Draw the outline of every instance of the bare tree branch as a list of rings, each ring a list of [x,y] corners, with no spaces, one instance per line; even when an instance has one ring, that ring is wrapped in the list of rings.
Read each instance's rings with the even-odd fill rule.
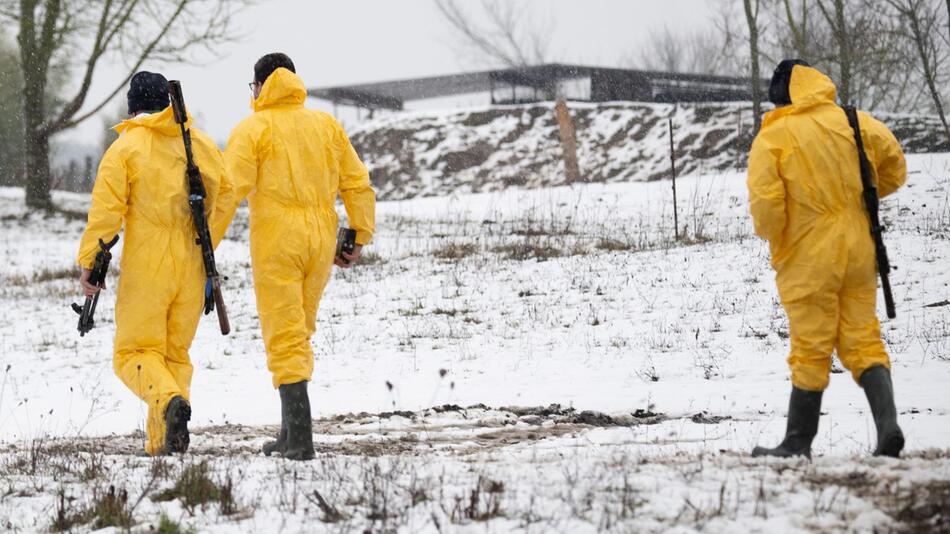
[[[233,14],[255,0],[0,0],[0,16],[15,23],[18,28],[17,38],[23,82],[22,117],[24,128],[24,169],[27,175],[27,205],[48,208],[50,204],[49,140],[52,135],[76,125],[100,111],[120,92],[134,73],[147,61],[175,60],[184,62],[197,49],[211,50],[235,37],[231,22]],[[85,107],[99,67],[111,56],[128,59],[126,73],[105,97],[90,107]],[[80,72],[74,92],[64,101],[50,99],[46,88],[60,72]]]
[[[940,16],[939,7],[934,3],[923,0],[885,0],[906,23],[909,30],[908,38],[912,39],[918,55],[918,65],[930,92],[934,107],[940,119],[949,142],[950,140],[950,126],[945,112],[941,94],[937,88],[940,83],[940,66],[947,61],[947,57],[938,49],[938,32],[943,33],[939,26]]]
[[[457,0],[435,0],[435,4],[446,23],[457,33],[462,44],[474,53],[477,61],[514,68],[540,64],[547,60],[551,33],[549,29],[530,24],[523,4],[500,0],[482,0],[479,5],[481,14],[487,20],[487,25],[479,25],[472,14],[463,9]]]

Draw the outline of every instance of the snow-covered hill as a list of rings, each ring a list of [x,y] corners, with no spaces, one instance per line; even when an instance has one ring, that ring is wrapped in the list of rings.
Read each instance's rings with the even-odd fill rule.
[[[302,465],[255,453],[279,421],[278,399],[267,372],[249,271],[246,213],[242,211],[218,253],[234,332],[222,338],[213,317],[204,317],[194,344],[193,450],[183,457],[154,460],[132,456],[141,446],[145,409],[112,374],[113,297],[107,292],[100,304],[98,327],[81,339],[68,303],[77,299],[73,257],[84,221],[25,212],[19,190],[0,189],[0,310],[0,531],[31,532],[69,523],[84,531],[117,514],[143,531],[164,521],[204,532],[316,531],[491,532],[520,528],[542,532],[840,531],[939,531],[948,525],[950,340],[950,154],[910,156],[910,184],[883,203],[899,317],[882,325],[893,360],[897,402],[908,443],[908,459],[869,459],[874,429],[862,391],[837,368],[825,397],[815,462],[750,459],[745,453],[756,443],[776,444],[784,431],[788,391],[787,323],[777,300],[766,245],[752,236],[743,176],[732,172],[687,176],[680,183],[681,241],[674,241],[668,182],[591,184],[381,202],[378,217],[380,230],[366,264],[351,272],[336,272],[320,307],[312,394],[318,459]],[[57,193],[56,200],[63,208],[83,210],[89,197]]]
[[[480,191],[498,191],[514,186],[534,188],[565,184],[556,118],[551,103],[524,106],[496,107],[453,112],[437,111],[393,115],[367,124],[350,133],[354,144],[364,157],[382,199],[397,199]],[[749,104],[637,104],[621,102],[605,104],[570,104],[577,132],[579,164],[585,181],[603,183],[657,180],[670,177],[669,118],[673,120],[677,173],[695,175],[743,168],[752,134],[752,113]],[[909,153],[948,152],[950,146],[935,116],[881,115]]]

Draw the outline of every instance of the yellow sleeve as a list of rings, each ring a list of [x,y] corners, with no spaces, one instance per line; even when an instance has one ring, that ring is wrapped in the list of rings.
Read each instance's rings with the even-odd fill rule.
[[[208,222],[213,245],[215,249],[223,238],[233,213],[232,209],[234,192],[221,152],[209,138],[202,136],[202,141],[205,146],[207,154],[205,159],[199,163],[206,187],[206,192],[208,199],[206,210],[208,214]]]
[[[780,174],[779,166],[783,149],[774,142],[766,131],[760,131],[752,146],[749,158],[747,184],[749,192],[750,208],[756,234],[774,245],[778,244],[786,226],[786,195],[785,186]]]
[[[346,210],[350,227],[357,231],[356,242],[361,245],[367,244],[371,241],[375,228],[375,192],[371,185],[368,171],[356,152],[342,127],[336,122],[339,156],[340,182],[340,194]]]
[[[224,166],[224,173],[227,177],[229,190],[229,200],[226,205],[222,205],[222,212],[216,216],[216,227],[221,228],[221,236],[230,223],[237,208],[254,189],[257,185],[258,171],[258,163],[257,144],[252,131],[246,122],[242,122],[231,133],[223,156]]]
[[[81,240],[77,260],[81,267],[89,269],[93,266],[96,254],[100,249],[98,243],[100,239],[107,242],[117,235],[121,228],[126,213],[130,189],[125,165],[117,143],[113,143],[103,156],[99,166],[93,189],[91,206],[88,214],[87,225]]]
[[[905,184],[907,177],[907,170],[905,157],[900,144],[894,135],[884,124],[870,116],[862,113],[861,122],[865,135],[866,152],[877,177],[877,185],[879,197],[884,197],[891,194]]]

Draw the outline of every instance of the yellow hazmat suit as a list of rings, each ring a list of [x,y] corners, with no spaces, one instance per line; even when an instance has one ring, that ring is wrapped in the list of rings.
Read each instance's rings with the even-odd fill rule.
[[[375,194],[370,184],[368,173],[338,122],[329,114],[304,108],[306,90],[301,79],[288,69],[278,68],[266,80],[258,97],[251,103],[254,113],[239,124],[232,133],[225,151],[225,161],[235,189],[232,210],[249,194],[251,252],[254,286],[273,387],[310,380],[313,368],[313,353],[309,340],[314,332],[319,301],[330,275],[335,252],[338,218],[333,204],[339,194],[346,208],[350,226],[357,231],[357,244],[366,244],[371,240],[375,225]]]
[[[100,240],[109,241],[124,225],[124,239],[116,301],[114,367],[117,376],[148,405],[146,452],[150,454],[161,454],[165,436],[164,410],[174,395],[189,399],[192,368],[188,353],[203,307],[206,276],[189,207],[183,143],[171,106],[159,113],[138,116],[115,126],[120,136],[105,153],[100,164],[93,191],[87,226],[81,241],[77,262],[84,268],[92,268]],[[191,129],[194,157],[201,170],[207,194],[206,204],[213,241],[216,246],[226,229],[225,212],[230,205],[231,192],[222,157],[214,142],[202,132]]]
[[[836,89],[831,80],[814,68],[796,65],[792,71],[788,90],[792,104],[767,113],[750,153],[748,183],[752,215],[756,233],[769,242],[779,295],[789,319],[791,347],[788,359],[794,387],[809,391],[822,391],[828,386],[832,351],[836,349],[840,360],[857,382],[865,370],[878,364],[889,368],[889,359],[881,340],[876,311],[877,274],[875,252],[862,195],[863,190],[853,132],[842,109],[835,104]],[[892,193],[906,181],[906,165],[900,145],[885,125],[864,113],[859,113],[862,137],[881,198]]]

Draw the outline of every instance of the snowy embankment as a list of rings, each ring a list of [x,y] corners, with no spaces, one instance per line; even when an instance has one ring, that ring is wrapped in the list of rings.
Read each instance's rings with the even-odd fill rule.
[[[218,252],[234,333],[220,337],[213,317],[203,320],[193,347],[193,448],[184,456],[156,460],[133,456],[141,448],[144,408],[111,373],[112,295],[101,300],[97,329],[80,339],[68,303],[78,298],[72,261],[84,221],[25,213],[20,191],[0,190],[0,246],[4,259],[0,297],[5,319],[0,326],[0,528],[17,531],[130,523],[142,531],[163,522],[206,531],[322,530],[507,531],[518,526],[540,532],[629,531],[743,531],[947,529],[950,510],[950,410],[946,398],[950,359],[950,154],[910,156],[910,184],[883,204],[899,317],[882,325],[893,360],[897,402],[908,443],[906,460],[869,459],[874,429],[862,392],[846,373],[836,372],[825,398],[815,462],[750,459],[746,453],[755,443],[775,444],[782,437],[788,392],[787,323],[777,300],[766,245],[752,236],[743,177],[734,173],[685,177],[679,181],[681,241],[673,241],[670,182],[597,184],[386,202],[379,204],[379,233],[364,266],[335,274],[320,308],[312,398],[318,459],[301,465],[256,454],[279,421],[279,400],[270,386],[254,307],[243,210]],[[63,194],[55,199],[66,209],[83,210],[88,197]]]
[[[562,153],[553,103],[517,106],[504,106],[448,112],[444,110],[395,114],[364,124],[350,132],[352,141],[366,162],[381,198],[389,200],[462,193],[500,191],[513,186],[534,188],[564,185]],[[731,171],[744,167],[753,132],[751,103],[682,104],[651,104],[616,102],[598,104],[570,103],[570,109],[575,122],[579,164],[586,181],[600,183],[651,181],[669,177],[670,161],[669,119],[673,120],[673,140],[679,174],[696,175]],[[878,116],[891,128],[908,153],[949,152],[950,145],[936,116],[882,114]]]

